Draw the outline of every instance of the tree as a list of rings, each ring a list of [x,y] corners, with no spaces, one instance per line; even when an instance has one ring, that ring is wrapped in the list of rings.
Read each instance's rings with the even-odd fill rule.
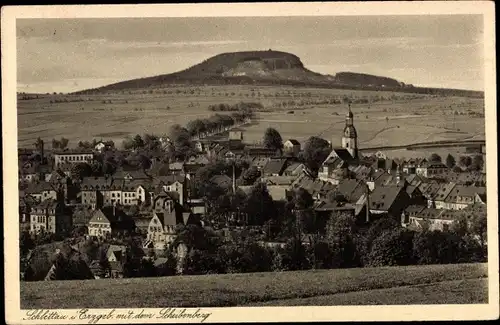
[[[252,225],[263,225],[265,221],[269,220],[273,214],[274,210],[273,204],[273,200],[269,193],[265,184],[261,183],[257,183],[257,184],[253,186],[251,191],[247,197],[245,202],[243,206],[243,211],[249,218],[248,223]]]
[[[309,138],[305,144],[304,149],[304,157],[305,163],[309,169],[315,173],[318,171],[321,165],[327,157],[331,151],[330,144],[325,140],[321,138],[313,136]]]
[[[81,180],[85,177],[88,177],[92,175],[92,167],[87,163],[79,163],[72,166],[71,173],[72,178],[75,179]]]
[[[386,230],[378,237],[373,241],[370,252],[368,256],[368,265],[375,266],[409,265],[413,263],[413,240],[414,232],[403,228],[397,228],[392,230]]]
[[[480,212],[472,214],[471,220],[470,231],[472,235],[477,237],[482,247],[485,247],[487,244],[487,217],[485,211],[482,213]]]
[[[244,171],[241,176],[242,184],[240,185],[253,185],[256,181],[261,175],[260,171],[254,166],[252,166]]]
[[[136,149],[143,148],[145,144],[143,138],[138,134],[134,136],[133,141],[133,149],[138,150]]]
[[[64,149],[68,146],[69,140],[63,137],[62,137],[59,142],[60,148],[60,149]]]
[[[282,266],[284,270],[302,270],[310,268],[310,262],[308,259],[307,252],[301,240],[297,238],[293,238],[288,240],[283,251],[282,256]]]
[[[472,164],[472,158],[469,156],[460,156],[459,161],[460,166],[467,168]]]
[[[454,233],[445,231],[433,230],[435,231],[423,231],[415,234],[413,241],[413,254],[417,263],[420,264],[440,264],[457,263],[459,260],[460,254],[459,250],[461,237]]]
[[[470,167],[472,170],[476,171],[480,171],[483,169],[484,165],[484,160],[483,155],[479,154],[480,155],[475,155],[472,159],[472,161]]]
[[[337,268],[355,267],[359,265],[359,254],[358,254],[354,236],[356,231],[355,222],[354,218],[350,214],[339,212],[333,212],[326,226],[326,240],[329,245],[332,258],[330,266]]]
[[[91,172],[93,176],[102,176],[103,174],[103,164],[97,161],[93,163],[92,162],[91,168]]]
[[[265,147],[271,149],[280,150],[280,152],[283,148],[283,142],[282,138],[280,134],[276,129],[272,128],[268,128],[265,132],[263,141]]]
[[[448,154],[446,158],[446,163],[447,167],[451,169],[452,168],[456,165],[456,161],[454,157],[450,154]]]
[[[442,160],[441,156],[436,153],[434,153],[429,157],[429,161],[432,162],[441,162]]]
[[[171,276],[176,275],[177,271],[177,267],[178,261],[177,257],[174,255],[172,249],[169,247],[165,249],[166,253],[165,258],[166,258],[166,262],[161,264],[157,266],[157,275],[160,276]]]

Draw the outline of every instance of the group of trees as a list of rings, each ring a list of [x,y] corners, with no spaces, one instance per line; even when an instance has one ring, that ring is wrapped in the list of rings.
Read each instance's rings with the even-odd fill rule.
[[[208,108],[211,111],[219,111],[223,112],[234,111],[256,111],[261,110],[265,107],[259,102],[239,102],[241,103],[233,104],[234,105],[228,104],[222,104],[224,103],[209,105]]]
[[[316,269],[345,268],[372,266],[379,266],[481,262],[486,260],[486,250],[477,239],[474,230],[469,227],[463,228],[458,225],[447,231],[416,231],[403,228],[394,220],[385,218],[379,219],[368,228],[360,229],[350,215],[337,213],[329,219],[324,235],[310,236],[310,241],[303,241],[307,236],[290,236],[283,247],[268,247],[259,242],[259,236],[248,230],[243,231],[227,239],[212,233],[200,234],[206,231],[199,227],[197,235],[203,238],[211,238],[210,244],[204,247],[195,245],[184,261],[184,273],[190,274],[262,272],[273,271]]]
[[[96,146],[101,140],[93,139],[91,142],[87,141],[79,141],[77,145],[78,148],[87,149],[94,149]],[[109,141],[102,141],[104,145],[108,148],[112,149],[115,148],[115,145],[113,141],[111,140],[107,140]]]
[[[63,149],[67,148],[69,141],[69,140],[63,137],[59,140],[56,139],[52,139],[52,148],[55,149]]]
[[[471,157],[470,155],[464,155],[460,156],[458,162],[456,161],[455,157],[448,153],[445,163],[448,168],[452,169],[457,172],[461,172],[464,168],[468,171],[482,171],[484,164],[484,159],[482,154],[477,154]],[[442,162],[442,158],[438,154],[434,153],[430,156],[429,161],[434,162]]]

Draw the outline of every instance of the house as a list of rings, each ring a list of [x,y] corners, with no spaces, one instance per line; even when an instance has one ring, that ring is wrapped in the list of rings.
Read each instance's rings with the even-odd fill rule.
[[[111,222],[104,214],[100,209],[94,211],[90,220],[88,224],[88,230],[89,236],[104,237],[111,236],[112,229],[111,226]]]
[[[390,216],[399,218],[403,210],[408,206],[410,202],[410,198],[406,191],[407,183],[405,182],[404,184],[397,186],[386,186],[376,187],[373,192],[370,193],[368,198],[369,200],[369,204],[370,214],[385,214]]]
[[[456,185],[444,200],[443,209],[454,210],[462,210],[476,203],[480,203],[486,200],[486,187],[467,186],[461,185]]]
[[[417,167],[421,166],[423,164],[427,163],[427,159],[411,158],[401,163],[402,171],[405,174],[416,174]]]
[[[436,230],[448,230],[455,221],[457,217],[457,215],[447,213],[447,211],[438,209],[418,206],[408,206],[402,214],[402,226],[408,228],[412,228],[418,230],[422,230],[426,229],[431,231]]]
[[[102,207],[105,202],[104,194],[110,189],[113,182],[112,178],[100,177],[84,177],[80,185],[81,200],[81,204],[85,206],[91,207],[93,209],[98,209]],[[110,204],[109,198],[106,198],[106,203]]]
[[[284,153],[290,156],[296,157],[299,155],[301,148],[301,144],[295,139],[290,139],[286,141],[285,141],[283,145],[284,149]]]
[[[418,175],[430,178],[435,177],[440,177],[445,173],[448,171],[448,167],[444,164],[440,162],[424,162],[416,166],[415,172],[417,176]]]
[[[284,176],[298,176],[302,174],[306,169],[307,168],[303,163],[297,162],[291,162],[284,170],[282,174]]]
[[[65,214],[64,206],[54,200],[46,200],[34,206],[33,206],[30,212],[30,233],[47,232],[57,234],[63,234],[69,232],[72,227],[72,220],[70,216]]]
[[[353,179],[346,179],[339,183],[335,190],[347,200],[347,202],[354,203],[358,201],[361,197],[361,196],[367,192],[367,187],[364,182]]]
[[[266,165],[262,168],[261,173],[263,177],[268,176],[281,176],[283,173],[287,165],[287,159],[272,159],[268,161]]]
[[[133,220],[122,211],[118,209],[115,206],[109,207],[110,206],[95,210],[94,211],[92,217],[89,221],[88,228],[89,236],[102,237],[111,236],[120,233],[129,232],[133,230],[134,228]]]
[[[260,171],[270,160],[270,158],[268,157],[254,157],[256,158],[252,158],[250,163],[250,167],[255,167]]]
[[[351,154],[347,149],[341,148],[334,148],[324,161],[318,173],[318,178],[321,180],[338,184],[343,178],[347,178],[348,166],[353,165],[357,165],[357,161]]]
[[[126,253],[126,246],[122,245],[109,245],[109,246],[106,252],[106,258],[110,263],[115,262],[122,262]]]
[[[386,157],[383,158],[377,157],[376,161],[371,166],[376,172],[380,170],[387,171],[385,172],[390,173],[398,168],[398,166],[395,160],[386,158]]]
[[[250,146],[246,145],[243,151],[246,156],[250,158],[258,158],[256,157],[265,158],[271,158],[276,156],[278,152],[274,149],[267,148],[258,146]]]
[[[155,198],[153,214],[148,229],[147,238],[143,246],[145,248],[153,248],[158,250],[162,250],[167,246],[171,245],[177,236],[177,225],[184,225],[195,222],[195,218],[190,212],[180,205],[167,193],[163,193],[156,198]]]
[[[26,188],[24,189],[25,195],[29,195],[38,201],[42,202],[46,200],[58,200],[62,199],[62,193],[53,184],[43,181],[38,181],[40,182],[28,183]]]
[[[230,140],[243,141],[243,130],[239,128],[233,128],[229,130],[229,134],[228,139]]]
[[[94,147],[94,150],[98,152],[102,152],[109,149],[110,147],[109,143],[104,142],[102,141],[98,141]]]
[[[64,151],[54,152],[53,156],[54,156],[55,167],[57,167],[63,163],[69,163],[74,164],[86,162],[87,163],[91,163],[94,158],[94,153],[90,150],[76,150],[74,151],[68,150]]]
[[[450,206],[445,201],[456,185],[455,183],[445,183],[440,185],[439,189],[436,193],[433,199],[432,198],[432,202],[431,206],[432,206],[438,209],[444,209],[448,206]]]
[[[94,211],[93,209],[87,207],[83,207],[79,209],[75,209],[73,212],[72,218],[72,222],[74,227],[86,227],[89,223],[92,218]]]
[[[188,207],[191,211],[193,215],[200,216],[204,216],[206,213],[206,205],[203,199],[190,199],[187,201],[187,205]]]

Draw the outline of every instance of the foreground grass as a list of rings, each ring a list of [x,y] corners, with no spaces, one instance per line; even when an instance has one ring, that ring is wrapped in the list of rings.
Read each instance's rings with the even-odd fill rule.
[[[26,282],[21,283],[21,308],[116,308],[139,307],[208,307],[248,305],[273,301],[288,300],[284,305],[293,304],[295,299],[302,299],[315,297],[324,304],[350,304],[350,299],[357,304],[363,301],[364,292],[359,296],[350,297],[355,292],[380,289],[393,289],[380,294],[389,296],[397,293],[404,296],[405,303],[412,303],[412,294],[397,287],[422,285],[461,280],[472,280],[485,278],[487,274],[487,264],[458,264],[456,265],[442,265],[325,270],[272,273],[263,273],[168,277],[160,278],[112,279],[77,281]],[[374,297],[369,294],[365,301],[389,301],[390,297],[375,299],[377,292]],[[333,297],[331,301],[321,297],[348,293],[347,298]],[[443,284],[442,289],[435,289],[441,293],[457,287]],[[418,303],[422,298],[416,297],[414,303]],[[433,303],[444,303],[436,298]],[[471,288],[472,284],[468,283],[464,288]],[[433,295],[432,290],[425,294]],[[466,299],[461,303],[467,303]]]
[[[479,279],[472,279],[440,282],[436,283],[380,289],[342,293],[338,294],[317,296],[308,298],[303,298],[276,300],[250,304],[250,306],[317,306],[340,305],[406,305],[445,304],[479,304],[488,302],[488,279],[483,278]]]

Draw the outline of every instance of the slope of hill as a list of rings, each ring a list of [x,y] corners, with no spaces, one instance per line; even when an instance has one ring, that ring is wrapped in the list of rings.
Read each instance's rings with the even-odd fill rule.
[[[86,94],[161,87],[170,84],[207,84],[214,85],[237,84],[268,85],[287,85],[311,87],[382,90],[418,93],[481,97],[483,92],[430,88],[421,88],[412,86],[391,78],[351,72],[340,72],[335,75],[324,75],[306,69],[298,56],[290,53],[270,50],[261,51],[234,52],[219,54],[189,68],[178,72],[150,77],[130,80],[108,85],[98,88],[79,91],[74,94]]]
[[[382,267],[366,268],[235,274],[225,274],[147,278],[59,281],[21,282],[21,309],[42,308],[94,308],[185,307],[205,307],[238,306],[263,304],[276,305],[296,305],[298,299],[304,305],[313,305],[318,299],[323,300],[330,296],[351,294],[349,299],[332,298],[331,304],[373,304],[378,303],[409,304],[416,303],[437,304],[460,303],[485,303],[487,299],[487,264],[468,264]],[[425,284],[428,288],[434,286],[440,290],[425,290],[425,296],[421,293]],[[356,297],[352,297],[352,293],[361,293]],[[320,305],[329,304],[321,300]],[[366,293],[368,298],[364,299]]]

